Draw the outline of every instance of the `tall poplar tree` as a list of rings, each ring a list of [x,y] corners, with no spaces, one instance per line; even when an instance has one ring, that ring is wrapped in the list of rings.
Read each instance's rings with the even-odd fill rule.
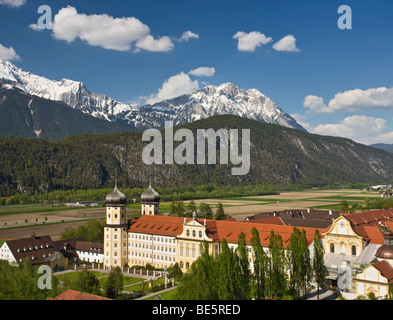
[[[313,248],[314,246],[313,267],[313,272],[315,280],[317,284],[317,291],[318,301],[319,299],[319,289],[321,288],[325,289],[326,275],[326,271],[324,261],[324,249],[320,233],[319,233],[318,229],[316,229],[314,235],[314,241]]]
[[[261,247],[261,242],[258,230],[254,227],[252,230],[251,244],[253,248],[253,267],[254,283],[253,281],[254,287],[254,294],[256,299],[264,299],[265,297],[266,276],[267,270],[267,256],[262,246]]]
[[[243,299],[249,299],[250,295],[250,287],[251,273],[249,267],[248,248],[247,248],[245,235],[242,231],[238,236],[238,244],[237,251],[239,259],[239,273],[240,297]]]
[[[236,254],[229,248],[228,244],[226,239],[224,238],[221,244],[221,252],[218,256],[218,282],[217,286],[218,294],[218,298],[221,300],[234,300],[240,291],[239,286],[239,272]]]
[[[269,269],[270,275],[270,294],[272,298],[282,299],[285,293],[286,285],[285,262],[285,254],[283,246],[283,242],[282,238],[280,234],[275,234],[272,229],[269,239],[270,261]]]

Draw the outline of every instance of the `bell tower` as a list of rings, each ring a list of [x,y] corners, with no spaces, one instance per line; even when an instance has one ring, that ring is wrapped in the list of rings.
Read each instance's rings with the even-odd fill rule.
[[[141,195],[141,200],[142,210],[141,214],[144,215],[158,215],[159,213],[159,208],[160,196],[152,187],[150,181],[148,189]]]
[[[111,267],[123,267],[127,260],[127,227],[128,227],[126,215],[126,209],[127,199],[125,195],[118,190],[117,185],[117,181],[116,181],[114,190],[106,196],[106,223],[104,227],[104,267],[110,268]]]

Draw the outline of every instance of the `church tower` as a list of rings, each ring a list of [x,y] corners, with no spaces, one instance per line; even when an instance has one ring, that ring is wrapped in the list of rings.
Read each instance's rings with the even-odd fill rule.
[[[113,267],[123,267],[127,260],[127,229],[128,227],[126,215],[126,209],[127,199],[125,195],[118,190],[117,185],[117,181],[114,189],[106,198],[106,223],[104,227],[104,267],[108,268]]]
[[[160,195],[151,187],[151,183],[149,183],[149,187],[141,196],[142,211],[141,214],[144,215],[158,215],[159,213],[159,209]]]

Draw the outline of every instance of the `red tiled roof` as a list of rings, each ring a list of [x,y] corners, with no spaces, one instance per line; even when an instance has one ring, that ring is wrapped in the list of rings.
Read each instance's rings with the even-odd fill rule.
[[[144,215],[139,218],[131,221],[130,223],[129,232],[152,234],[166,236],[176,236],[182,233],[183,228],[184,218],[180,217],[158,216]],[[192,218],[186,218],[187,223]]]
[[[290,226],[280,225],[245,222],[236,222],[221,220],[216,221],[214,220],[207,220],[207,226],[209,231],[208,235],[217,241],[221,241],[225,238],[230,243],[237,243],[238,239],[238,235],[242,232],[245,234],[246,242],[249,246],[251,244],[252,230],[254,227],[258,230],[261,241],[261,245],[265,247],[269,246],[269,241],[271,230],[273,230],[275,234],[280,234],[283,240],[283,245],[285,249],[288,246],[290,237],[293,232],[294,227]],[[300,230],[304,229],[306,233],[306,237],[310,245],[314,238],[315,228],[297,228]],[[319,231],[322,233],[323,229]]]
[[[387,278],[389,284],[393,284],[393,270],[389,263],[384,260],[383,260],[373,264],[374,267],[378,269],[385,278]]]
[[[382,231],[379,227],[371,225],[362,225],[360,226],[354,226],[353,228],[356,233],[364,238],[364,240],[374,244],[384,244],[384,238],[382,232]]]
[[[267,217],[263,217],[250,220],[249,220],[245,222],[252,223],[258,223],[271,224],[280,225],[284,225],[283,221],[282,221],[281,217],[277,216],[265,216]]]
[[[73,290],[68,290],[63,293],[59,295],[52,299],[47,299],[50,300],[111,300],[111,299],[104,297]]]
[[[393,209],[389,209],[385,210],[382,209],[378,210],[367,211],[353,214],[347,214],[343,215],[346,219],[350,221],[354,231],[359,235],[363,237],[365,241],[376,244],[384,244],[384,240],[382,232],[380,225],[385,225],[389,224],[389,220],[393,218]]]
[[[294,227],[290,226],[279,225],[258,223],[254,223],[251,221],[244,222],[246,221],[239,222],[233,219],[221,220],[212,220],[206,219],[207,234],[212,240],[221,242],[224,238],[230,243],[237,243],[238,239],[238,235],[242,232],[246,235],[246,244],[251,244],[251,231],[254,227],[258,230],[262,246],[269,246],[269,239],[271,230],[273,230],[275,234],[280,234],[283,239],[283,245],[285,249],[289,243],[290,236],[293,232]],[[135,220],[132,220],[129,232],[152,234],[156,235],[177,236],[182,234],[184,221],[188,222],[193,219],[189,218],[174,217],[164,216],[151,216],[145,215]],[[304,229],[309,244],[313,241],[316,228],[298,228],[300,230]],[[204,225],[204,219],[198,219]],[[324,230],[319,228],[321,235]]]
[[[389,209],[385,210],[381,209],[380,210],[376,210],[368,211],[352,214],[345,214],[344,216],[350,221],[353,226],[366,224],[367,225],[373,225],[377,226],[379,222],[385,222],[389,219],[393,219],[393,209]]]

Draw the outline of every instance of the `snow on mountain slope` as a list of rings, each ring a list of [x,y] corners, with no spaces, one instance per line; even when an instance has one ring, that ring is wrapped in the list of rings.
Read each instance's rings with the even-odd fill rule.
[[[0,60],[0,85],[10,86],[18,88],[29,94],[56,101],[60,101],[73,108],[98,118],[130,125],[142,130],[149,127],[164,128],[164,123],[168,120],[173,121],[174,125],[179,125],[216,115],[229,114],[307,131],[291,117],[281,109],[271,100],[256,89],[243,90],[231,83],[225,83],[219,86],[210,85],[206,87],[172,99],[159,102],[152,105],[147,105],[136,107],[116,101],[105,95],[101,95],[90,92],[83,83],[66,79],[55,81],[22,70],[10,62]]]
[[[29,94],[38,96],[46,99],[63,102],[73,108],[96,117],[104,119],[111,120],[119,113],[134,109],[129,105],[120,103],[104,95],[97,95],[87,90],[83,83],[66,79],[62,79],[58,81],[51,80],[25,71],[17,67],[13,64],[7,61],[0,60],[0,84],[4,84],[13,86],[22,90]]]
[[[133,110],[122,114],[122,118],[128,121],[132,121],[136,127],[158,127],[163,128],[165,121],[173,121],[174,125],[179,125],[216,115],[229,114],[256,120],[263,122],[276,124],[306,131],[303,127],[299,125],[296,121],[281,109],[271,100],[256,89],[251,89],[247,90],[241,89],[231,83],[225,83],[219,86],[212,85],[172,99],[141,107],[137,110]]]

